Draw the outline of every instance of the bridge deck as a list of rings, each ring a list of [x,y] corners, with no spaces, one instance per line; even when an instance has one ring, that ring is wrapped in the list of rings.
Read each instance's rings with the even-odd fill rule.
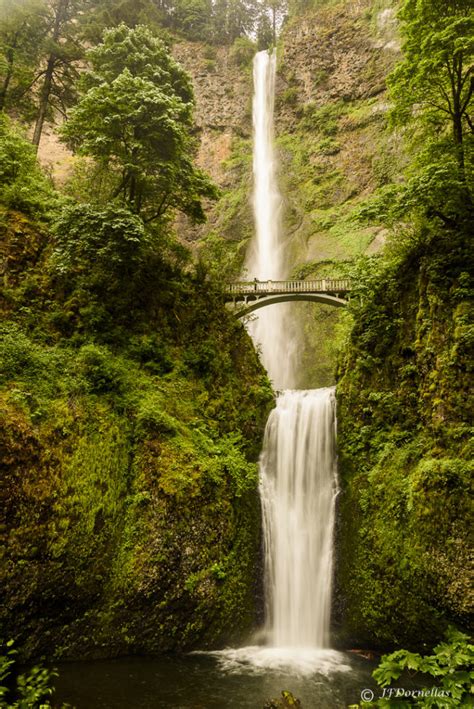
[[[242,281],[228,284],[226,288],[226,295],[229,300],[239,301],[240,300],[246,300],[250,297],[259,298],[272,295],[306,293],[306,294],[321,293],[336,294],[340,296],[348,293],[351,289],[351,283],[349,279],[337,279],[325,278],[327,279],[288,281],[261,281],[257,280],[251,281]]]

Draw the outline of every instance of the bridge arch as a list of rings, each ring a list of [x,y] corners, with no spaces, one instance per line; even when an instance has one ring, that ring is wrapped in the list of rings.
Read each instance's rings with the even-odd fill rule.
[[[347,305],[347,300],[337,296],[324,293],[287,293],[279,295],[262,297],[250,302],[248,300],[242,308],[235,313],[236,317],[239,318],[246,316],[257,310],[270,305],[279,303],[297,301],[315,302],[322,303],[336,307],[343,307]]]

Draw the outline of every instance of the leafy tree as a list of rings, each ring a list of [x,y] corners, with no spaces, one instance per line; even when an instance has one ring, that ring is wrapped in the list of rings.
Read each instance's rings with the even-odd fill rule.
[[[262,12],[259,17],[257,24],[257,37],[258,49],[261,50],[267,49],[272,46],[275,40],[271,18],[267,12]]]
[[[261,7],[257,24],[257,34],[259,46],[262,49],[268,48],[276,43],[278,30],[284,19],[287,9],[287,0],[264,0]]]
[[[76,331],[88,331],[110,340],[117,336],[123,327],[135,327],[162,298],[173,298],[174,281],[181,282],[184,258],[189,258],[189,252],[183,255],[184,248],[173,241],[167,230],[145,226],[142,219],[125,208],[114,204],[103,207],[86,204],[71,204],[65,206],[54,225],[54,249],[51,261],[51,273],[61,304],[54,322],[65,333],[72,334]]]
[[[11,0],[0,0],[0,110],[13,108],[17,111],[31,109],[31,89],[36,80],[36,75],[42,43],[47,30],[48,18],[48,10],[43,0],[20,0],[12,5]]]
[[[434,215],[451,225],[457,224],[462,213],[472,213],[472,143],[473,123],[470,114],[474,84],[472,65],[474,53],[474,5],[472,0],[404,0],[399,14],[404,57],[389,78],[389,86],[395,106],[391,116],[395,124],[412,126],[424,147],[419,152],[410,189],[413,195],[418,192],[426,213]]]
[[[104,30],[124,24],[128,27],[133,28],[140,24],[145,25],[157,32],[161,26],[166,25],[166,19],[171,9],[171,3],[166,0],[161,1],[155,0],[89,0],[81,18],[81,25],[82,31],[87,41],[95,45],[101,42]]]
[[[239,37],[234,42],[230,51],[230,57],[235,64],[242,67],[251,65],[257,48],[256,44],[248,37]]]
[[[88,205],[72,205],[64,208],[55,225],[55,237],[56,247],[54,257],[55,271],[70,278],[75,273],[90,278],[92,269],[98,274],[101,280],[107,271],[112,277],[123,278],[129,277],[143,258],[144,252],[150,241],[141,219],[127,210],[116,207],[109,207],[102,210]]]
[[[256,0],[214,0],[213,9],[214,41],[217,43],[228,44],[232,44],[237,37],[243,36],[251,34],[254,29],[256,20],[258,16],[258,4]]]
[[[192,40],[204,40],[208,41],[212,40],[213,28],[212,26],[213,12],[212,0],[181,0],[176,4],[176,8],[173,14],[175,28],[180,30],[185,36]]]
[[[113,188],[108,198],[118,199],[147,222],[163,218],[170,210],[179,209],[197,222],[205,220],[200,198],[216,196],[216,190],[204,173],[193,166],[192,160],[195,144],[190,134],[192,130],[193,94],[188,75],[172,58],[163,42],[142,25],[132,29],[121,25],[105,32],[103,43],[87,53],[92,71],[83,75],[81,84],[82,94],[63,129],[63,135],[68,144],[81,154],[90,156],[113,176]]]

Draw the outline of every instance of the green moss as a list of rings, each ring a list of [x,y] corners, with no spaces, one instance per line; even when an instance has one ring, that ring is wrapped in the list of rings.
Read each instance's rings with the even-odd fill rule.
[[[471,294],[464,273],[466,254],[450,251],[454,235],[439,236],[435,254],[413,244],[374,275],[372,286],[366,283],[364,304],[353,303],[355,322],[338,385],[338,427],[342,485],[338,585],[346,606],[338,611],[345,637],[380,646],[428,646],[440,638],[449,622],[464,626],[469,618],[467,561],[470,511],[468,507],[473,470],[468,455],[470,395],[465,385],[471,355],[460,345],[472,311]]]
[[[14,291],[17,307],[11,315],[18,321],[5,326],[0,351],[5,373],[0,401],[2,447],[7,451],[4,482],[8,504],[2,530],[8,533],[2,586],[5,597],[1,621],[9,635],[16,636],[25,658],[57,647],[57,657],[104,656],[218,645],[243,637],[253,624],[257,613],[254,571],[259,552],[260,532],[256,463],[265,421],[273,400],[271,388],[244,328],[226,311],[218,292],[189,276],[170,284],[172,304],[155,299],[152,309],[127,325],[128,337],[124,339],[120,321],[107,342],[77,330],[69,340],[50,324],[49,311],[37,310],[37,328],[24,328],[29,319],[20,310],[24,292]]]

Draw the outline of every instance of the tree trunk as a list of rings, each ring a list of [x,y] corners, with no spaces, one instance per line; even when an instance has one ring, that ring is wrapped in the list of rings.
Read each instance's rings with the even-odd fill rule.
[[[51,93],[52,82],[55,64],[56,59],[54,55],[50,55],[48,62],[44,80],[40,95],[40,100],[36,122],[33,136],[32,143],[38,148],[40,142],[45,119],[49,102],[49,98]]]
[[[38,149],[49,104],[56,61],[57,57],[52,52],[48,58],[44,81],[40,94],[40,100],[36,122],[32,142]],[[65,21],[69,0],[58,0],[52,37],[52,42],[57,43],[59,39],[64,21]]]
[[[0,91],[0,111],[4,111],[3,110],[5,106],[6,98],[10,82],[13,75],[14,57],[14,50],[16,47],[16,43],[9,47],[6,54],[7,60],[7,69],[3,85]]]

